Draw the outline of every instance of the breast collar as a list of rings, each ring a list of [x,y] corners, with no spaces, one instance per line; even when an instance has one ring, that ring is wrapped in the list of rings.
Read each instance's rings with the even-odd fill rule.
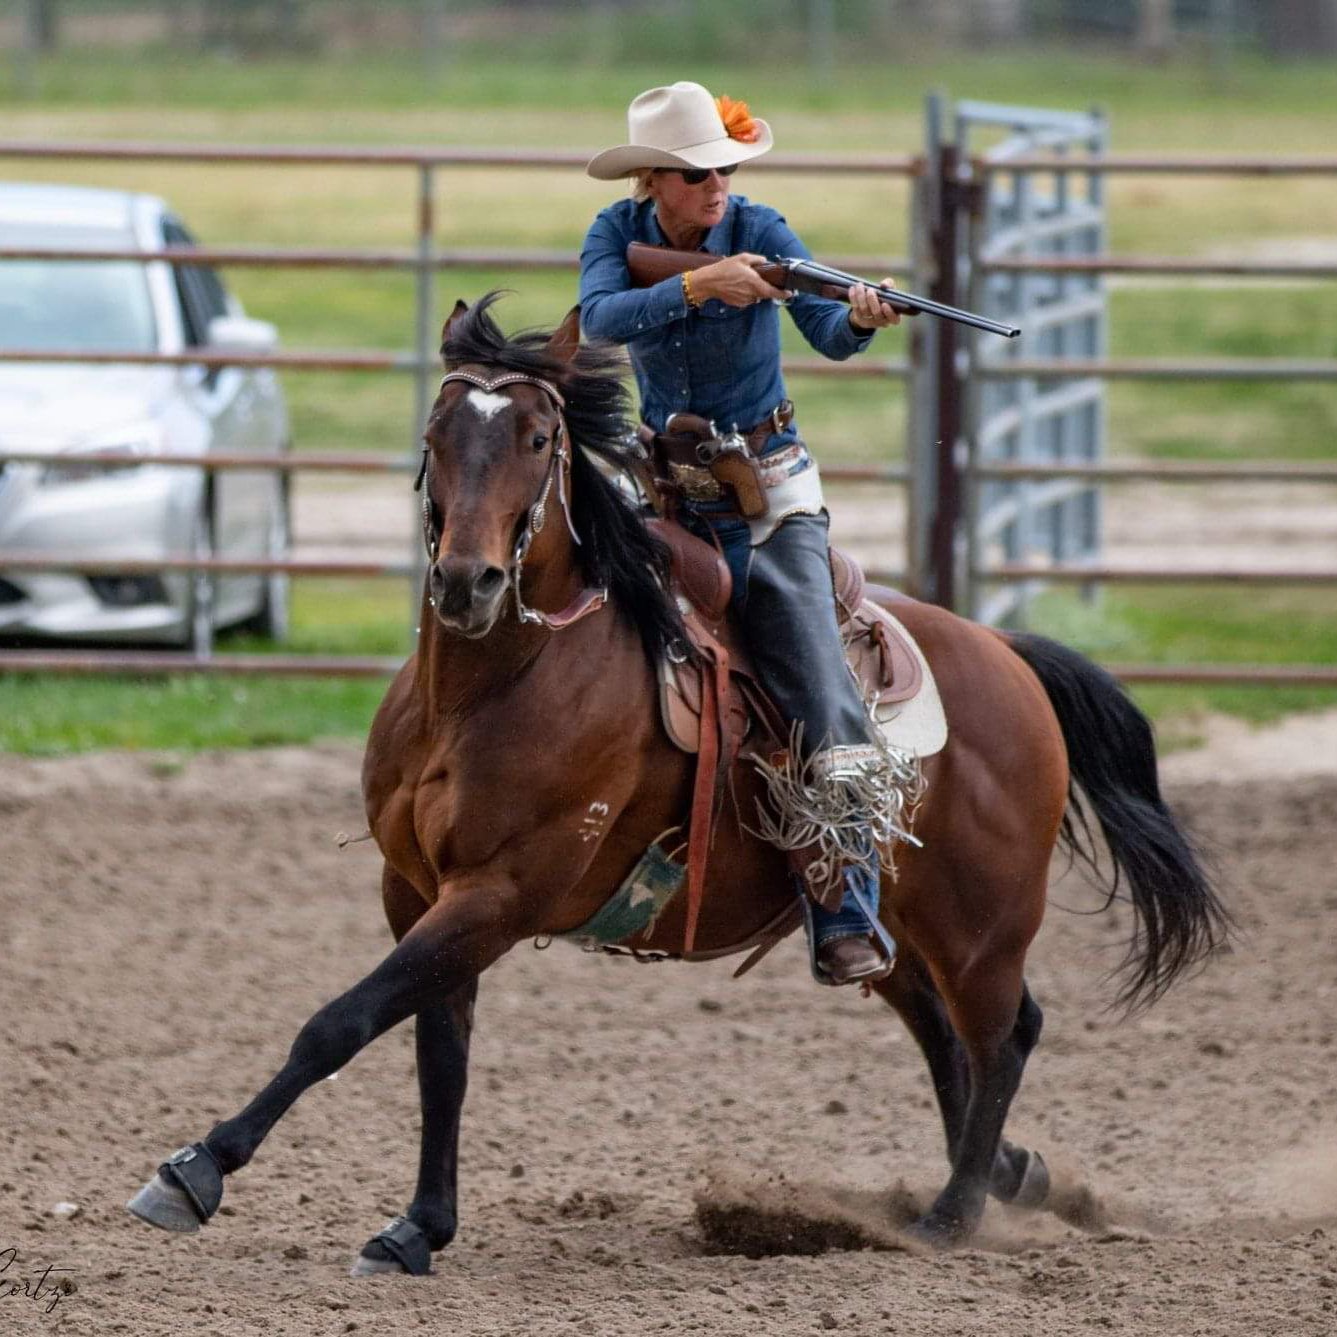
[[[521,571],[535,537],[540,533],[547,519],[547,502],[555,477],[560,505],[570,536],[578,546],[582,543],[572,520],[566,485],[571,460],[565,413],[565,399],[553,382],[524,372],[506,371],[490,377],[482,372],[466,367],[449,371],[442,379],[441,386],[453,381],[465,382],[490,394],[510,385],[533,385],[547,393],[558,415],[548,467],[537,496],[524,515],[516,537],[509,574],[519,620],[559,631],[604,606],[608,599],[608,587],[584,588],[566,608],[552,615],[524,605],[521,589]],[[429,562],[437,561],[439,541],[432,519],[429,482],[431,455],[430,445],[424,439],[422,459],[414,490],[421,490],[424,536]]]

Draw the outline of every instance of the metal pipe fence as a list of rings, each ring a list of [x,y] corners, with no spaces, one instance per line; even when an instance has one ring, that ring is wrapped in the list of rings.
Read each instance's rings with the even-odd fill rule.
[[[6,349],[0,359],[17,363],[114,364],[411,374],[414,381],[414,424],[425,421],[434,391],[436,326],[433,281],[438,273],[461,269],[575,271],[579,259],[571,252],[436,247],[435,201],[438,170],[456,168],[572,169],[583,166],[587,155],[568,152],[473,149],[352,149],[84,143],[50,145],[0,140],[0,157],[27,160],[195,163],[224,165],[382,167],[412,170],[416,177],[415,245],[406,249],[339,249],[295,247],[163,246],[151,251],[110,248],[74,252],[43,247],[0,247],[0,260],[104,261],[410,273],[415,279],[413,350],[277,350],[263,353],[197,348],[177,353],[133,353]],[[181,555],[156,560],[66,559],[25,552],[0,553],[0,566],[11,571],[114,572],[127,575],[168,571],[211,577],[249,573],[352,577],[407,576],[413,621],[424,569],[421,548],[415,538],[407,563],[247,560]],[[192,656],[72,652],[10,652],[0,658],[0,669],[87,673],[91,662],[113,671],[144,673],[188,670],[216,672],[260,671],[270,656],[254,656],[255,669],[241,670],[237,655],[214,656],[211,647]],[[142,455],[135,462],[219,471],[272,469],[284,472],[409,472],[417,467],[416,436],[408,455],[395,459],[332,453],[258,457]],[[774,155],[756,165],[761,172],[801,174],[865,174],[911,178],[921,167],[917,159],[907,155]],[[785,371],[799,375],[907,376],[908,361],[894,358],[846,368],[820,359],[786,358]],[[827,469],[833,481],[904,483],[905,469]],[[843,268],[905,274],[906,259],[851,255],[832,258]],[[365,675],[368,661],[310,657],[312,675],[338,674],[345,662],[353,675]],[[0,451],[0,461],[53,462],[60,454]],[[80,464],[124,467],[124,457],[83,453]],[[275,672],[293,672],[297,659],[275,655]],[[873,575],[900,582],[906,573],[885,571]]]
[[[433,283],[436,274],[453,269],[575,270],[575,256],[555,251],[437,248],[435,198],[439,171],[455,168],[568,169],[583,166],[586,154],[482,149],[354,149],[79,143],[55,145],[0,140],[0,157],[21,160],[147,161],[231,165],[411,168],[416,177],[415,246],[407,249],[354,250],[280,247],[164,247],[155,251],[60,251],[39,247],[0,247],[0,260],[103,260],[403,272],[415,275],[413,350],[308,350],[247,353],[205,348],[157,354],[21,349],[0,350],[0,361],[270,368],[293,371],[408,373],[414,377],[415,424],[425,420],[434,390],[436,326]],[[914,186],[917,208],[936,201],[938,215],[919,220],[928,229],[948,229],[959,208],[976,208],[991,176],[1076,168],[1093,173],[1337,177],[1337,158],[1217,158],[1107,154],[1084,160],[1038,153],[995,160],[946,156],[934,165],[915,155],[771,155],[748,168],[771,173],[876,175],[904,179]],[[954,434],[936,449],[936,488],[969,489],[989,479],[1190,482],[1273,481],[1337,485],[1337,466],[1129,461],[1096,465],[962,462]],[[1031,357],[986,364],[973,358],[969,373],[979,379],[1240,380],[1337,380],[1337,359],[1173,359]],[[0,671],[157,673],[185,671],[366,676],[389,673],[397,660],[330,656],[133,654],[26,650],[0,652]],[[1318,280],[1337,278],[1337,265],[1102,254],[1091,256],[980,256],[980,273],[1193,276]],[[370,578],[409,576],[416,592],[424,570],[417,540],[406,563],[246,560],[182,555],[151,561],[55,559],[48,554],[0,553],[0,570],[191,571],[211,576],[249,572]],[[1337,572],[1220,570],[1202,572],[1007,563],[971,566],[971,581],[1083,583],[1210,581],[1337,585]],[[165,453],[136,457],[136,463],[225,471],[408,473],[417,465],[416,427],[409,453],[398,457],[333,451],[271,456],[188,456]],[[1127,681],[1295,683],[1337,685],[1337,673],[1326,666],[1127,665],[1114,668]],[[831,262],[855,272],[913,274],[916,288],[941,294],[955,286],[941,264],[945,249],[919,236],[914,257],[832,256]],[[788,373],[843,378],[907,377],[933,360],[912,335],[910,357],[832,363],[816,358],[785,358]],[[825,479],[840,482],[910,484],[921,461],[903,466],[823,469]],[[914,590],[935,588],[935,576],[911,560],[908,572],[869,572],[876,579],[906,578]],[[927,562],[954,563],[959,544],[952,531],[925,548]],[[51,462],[63,455],[0,450],[0,461]],[[79,462],[125,466],[125,456],[88,453]],[[933,517],[912,515],[912,528],[928,529]]]
[[[1055,551],[1050,560],[985,559],[983,539],[970,531],[964,577],[971,603],[1007,602],[1006,591],[1062,585],[1090,592],[1106,584],[1164,586],[1192,585],[1321,588],[1337,587],[1337,568],[1261,567],[1247,563],[1192,569],[1149,564],[1145,567],[1113,567],[1096,556],[1072,560]],[[1089,381],[1186,382],[1326,382],[1337,379],[1337,359],[1257,358],[1149,358],[1029,355],[1019,348],[996,360],[986,360],[970,348],[968,374],[977,385],[1011,383],[1032,387]],[[965,458],[958,483],[968,498],[966,514],[977,513],[980,490],[991,484],[1009,483],[1038,488],[1035,498],[1064,483],[1276,483],[1337,485],[1337,466],[1292,462],[1131,461],[1087,463],[1045,459],[985,460],[974,448],[957,453]],[[1286,175],[1337,179],[1337,158],[1268,158],[1102,155],[1097,163],[1075,155],[1040,152],[975,158],[961,175],[967,182],[965,210],[973,218],[980,214],[991,183],[998,177],[1067,179],[1064,173],[1093,171],[1105,176],[1152,174],[1198,178],[1213,175],[1271,178]],[[1335,264],[1231,258],[1205,260],[1178,256],[1038,254],[1027,245],[1023,254],[985,249],[971,257],[975,274],[1021,278],[1127,275],[1182,278],[1218,277],[1309,282],[1337,279]],[[1261,685],[1337,685],[1337,673],[1328,665],[1263,666],[1208,665],[1184,666],[1114,665],[1111,670],[1130,682],[1254,683]],[[996,518],[1007,521],[1007,507],[995,504]]]

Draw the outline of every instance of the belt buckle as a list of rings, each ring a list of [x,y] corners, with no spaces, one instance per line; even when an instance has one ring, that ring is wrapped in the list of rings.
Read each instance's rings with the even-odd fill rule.
[[[670,462],[669,468],[672,481],[679,486],[689,502],[714,502],[724,499],[724,489],[707,469],[689,465],[681,465]]]

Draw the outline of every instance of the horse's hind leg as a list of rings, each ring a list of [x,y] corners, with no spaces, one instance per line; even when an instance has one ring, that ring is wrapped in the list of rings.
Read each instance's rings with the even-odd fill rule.
[[[1025,1183],[1025,1167],[1014,1165],[1000,1138],[1009,1107],[1019,1085],[1025,1062],[1038,1038],[1042,1015],[1023,984],[1020,961],[994,956],[966,973],[943,993],[948,1016],[965,1049],[969,1073],[969,1090],[952,1161],[952,1175],[927,1214],[916,1224],[917,1233],[938,1244],[966,1237],[976,1227],[998,1166],[1000,1151],[1004,1151],[1003,1188],[1015,1198]],[[1016,1188],[1007,1182],[1016,1176]]]
[[[953,1028],[945,1006],[921,960],[902,947],[894,975],[871,986],[898,1013],[925,1057],[943,1121],[949,1161],[954,1166],[961,1142],[970,1095],[970,1070],[966,1052]],[[1000,1200],[1014,1205],[1033,1207],[1041,1205],[1048,1193],[1048,1173],[1039,1154],[1001,1138],[989,1182],[989,1191]],[[1023,999],[1013,1038],[1024,1049],[1023,1062],[1038,1037],[1043,1014],[1023,986]]]

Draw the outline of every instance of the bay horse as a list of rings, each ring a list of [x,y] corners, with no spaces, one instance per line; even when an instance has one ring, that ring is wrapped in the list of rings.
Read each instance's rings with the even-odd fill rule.
[[[371,729],[361,776],[370,828],[384,857],[381,899],[397,945],[372,972],[305,1022],[279,1072],[244,1109],[171,1158],[129,1204],[138,1216],[164,1229],[197,1230],[220,1206],[224,1177],[243,1168],[289,1106],[389,1028],[414,1016],[422,1125],[417,1189],[407,1211],[364,1245],[353,1271],[422,1273],[456,1234],[457,1146],[478,977],[516,944],[584,925],[666,830],[684,826],[692,793],[692,759],[671,744],[656,710],[656,663],[682,640],[681,615],[666,585],[665,552],[638,510],[597,465],[623,465],[628,422],[621,353],[580,345],[577,310],[554,333],[504,336],[489,314],[493,293],[470,309],[460,302],[442,332],[446,375],[426,426],[421,484],[428,556],[418,647],[389,688]],[[1002,633],[877,587],[869,587],[920,643],[951,724],[946,747],[923,762],[924,797],[913,829],[921,844],[898,849],[895,876],[884,870],[881,918],[899,946],[893,972],[871,988],[897,1012],[925,1055],[945,1126],[950,1178],[913,1232],[937,1245],[968,1238],[990,1193],[1007,1203],[1041,1206],[1050,1186],[1042,1157],[1001,1137],[1006,1117],[1043,1019],[1024,981],[1024,961],[1045,909],[1048,867],[1057,844],[1095,864],[1090,812],[1109,850],[1109,895],[1122,880],[1136,916],[1120,997],[1128,1006],[1150,1002],[1225,940],[1229,919],[1185,834],[1161,799],[1151,727],[1112,677],[1074,651],[1038,636]],[[785,857],[748,830],[762,781],[745,761],[732,775],[736,812],[716,826],[695,940],[703,955],[741,943],[794,902]],[[686,911],[678,896],[637,945],[670,954],[683,949]]]

